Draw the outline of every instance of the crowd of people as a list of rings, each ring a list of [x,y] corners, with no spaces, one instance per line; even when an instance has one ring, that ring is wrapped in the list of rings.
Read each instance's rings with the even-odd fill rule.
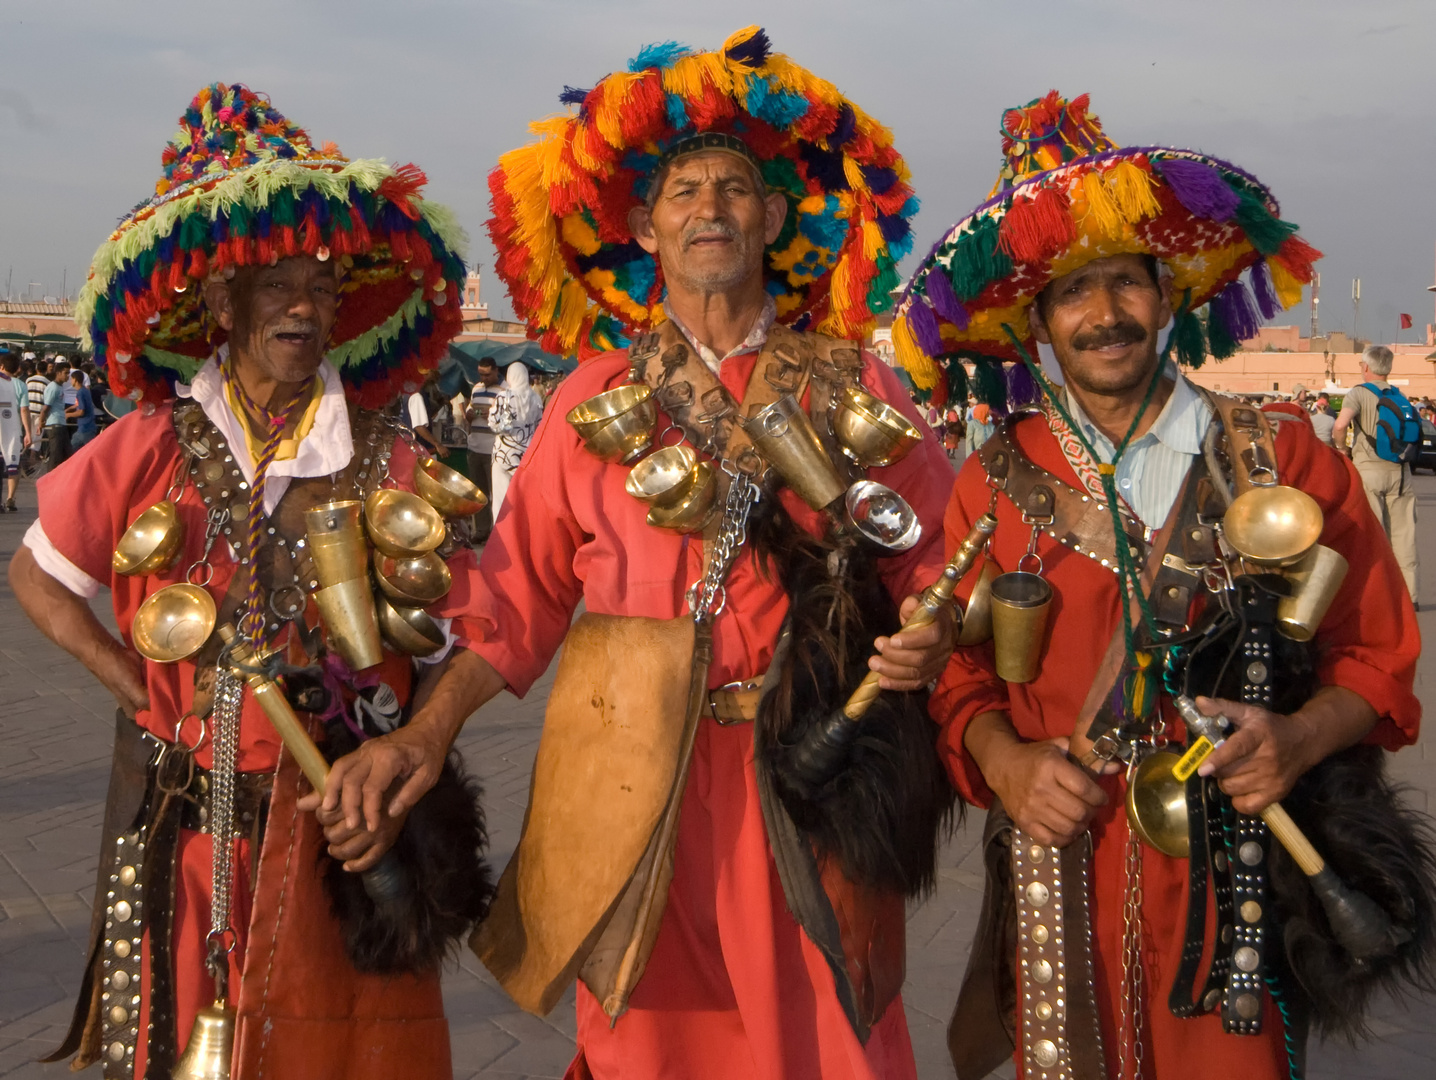
[[[6,471],[6,495],[1,509],[12,512],[17,509],[15,497],[22,474],[38,472],[40,468],[54,468],[95,437],[103,426],[115,417],[105,410],[109,389],[105,373],[92,362],[0,350],[0,451]],[[117,415],[128,409],[116,408]]]
[[[117,395],[147,402],[83,453],[99,372],[6,370],[9,407],[51,436],[37,514],[9,568],[14,595],[38,627],[114,693],[118,710],[88,956],[69,1032],[50,1060],[105,1064],[107,1076],[451,1077],[441,962],[464,940],[518,1007],[546,1015],[577,985],[573,1080],[917,1080],[904,1002],[907,914],[931,892],[958,801],[982,810],[986,895],[947,1037],[956,1075],[977,1080],[1014,1057],[1019,1076],[1285,1079],[1303,1074],[1309,1033],[1360,1035],[1378,994],[1430,986],[1436,958],[1436,857],[1429,828],[1385,783],[1383,757],[1418,738],[1416,588],[1371,511],[1403,514],[1410,481],[1376,415],[1389,412],[1390,353],[1371,349],[1328,434],[1338,448],[1353,429],[1353,464],[1324,443],[1302,404],[1287,418],[1193,385],[1179,365],[1230,354],[1255,318],[1297,304],[1319,256],[1252,174],[1198,151],[1115,145],[1083,97],[1050,94],[1002,112],[999,180],[895,289],[919,204],[889,130],[750,26],[710,52],[653,44],[545,123],[489,175],[496,267],[531,338],[580,364],[548,397],[523,364],[481,361],[471,390],[452,394],[430,375],[462,326],[463,235],[416,167],[345,158],[238,83],[202,88],[161,157],[162,177],[98,250],[77,315]],[[451,749],[462,727],[500,693],[527,694],[559,655],[516,850],[496,882],[486,863],[481,793]],[[891,338],[899,362],[947,430],[935,440],[896,372],[859,343],[899,293]],[[465,470],[491,497],[479,552],[452,518],[475,504],[435,478],[430,454]],[[131,522],[176,520],[170,563],[133,558]],[[222,1070],[185,1062],[190,1031],[210,1032]],[[108,587],[120,641],[90,607]]]

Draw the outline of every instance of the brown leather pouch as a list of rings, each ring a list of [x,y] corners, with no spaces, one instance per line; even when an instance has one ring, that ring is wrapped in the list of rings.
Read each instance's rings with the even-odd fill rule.
[[[584,613],[570,629],[548,703],[520,845],[502,875],[489,915],[470,938],[470,946],[520,1008],[541,1015],[551,1011],[621,909],[633,917],[635,904],[619,904],[646,853],[671,792],[678,766],[695,640],[692,617],[665,620]],[[608,937],[629,937],[617,924]]]

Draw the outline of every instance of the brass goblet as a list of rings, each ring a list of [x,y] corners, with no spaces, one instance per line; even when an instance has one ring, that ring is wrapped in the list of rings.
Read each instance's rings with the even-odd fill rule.
[[[833,430],[845,455],[863,467],[886,466],[902,459],[921,441],[921,434],[901,412],[859,387],[842,387],[834,397],[831,421]]]
[[[366,530],[374,547],[385,554],[398,558],[423,554],[434,550],[443,542],[445,534],[444,522],[438,511],[418,495],[397,489],[380,489],[368,494],[364,504],[364,517]]]
[[[445,517],[466,517],[483,509],[489,501],[475,483],[462,474],[431,457],[417,459],[412,473],[415,492]]]
[[[1241,557],[1257,565],[1270,568],[1290,567],[1300,562],[1318,542],[1325,522],[1320,507],[1312,497],[1299,489],[1283,485],[1253,487],[1232,501],[1223,517],[1223,531],[1226,540]]]
[[[452,585],[452,575],[446,563],[434,551],[417,556],[397,558],[375,551],[373,557],[374,574],[380,590],[385,596],[401,605],[424,606],[438,601],[448,593]]]
[[[183,543],[185,531],[175,503],[168,498],[147,509],[129,525],[119,540],[112,556],[112,568],[123,576],[143,576],[165,569],[174,561]]]
[[[217,609],[213,598],[205,588],[185,582],[168,585],[151,594],[136,611],[131,628],[135,648],[147,659],[162,663],[171,663],[186,659],[198,653],[213,632],[217,618]]]
[[[574,407],[567,415],[567,420],[583,438],[589,451],[608,463],[627,463],[635,459],[651,444],[657,418],[656,405],[652,400],[652,389],[645,384],[625,384],[594,396]]]
[[[394,647],[406,655],[420,657],[431,655],[443,647],[446,639],[434,618],[420,607],[402,607],[394,605],[385,596],[377,596],[376,607],[380,629],[385,639]]]

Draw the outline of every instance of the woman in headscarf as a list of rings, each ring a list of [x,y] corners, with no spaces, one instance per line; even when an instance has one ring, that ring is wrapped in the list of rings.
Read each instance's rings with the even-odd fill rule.
[[[543,400],[530,384],[528,369],[522,362],[510,362],[506,369],[503,389],[498,393],[491,411],[489,424],[495,435],[492,464],[492,513],[496,521],[513,472],[517,469],[542,416]]]

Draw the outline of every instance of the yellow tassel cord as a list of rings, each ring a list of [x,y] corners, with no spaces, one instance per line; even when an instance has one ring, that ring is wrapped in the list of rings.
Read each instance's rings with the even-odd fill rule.
[[[1108,171],[1114,198],[1122,218],[1127,222],[1134,223],[1148,217],[1156,216],[1160,211],[1160,206],[1153,191],[1153,182],[1149,172],[1130,161],[1120,161]]]
[[[906,315],[902,315],[894,319],[892,330],[894,348],[898,360],[907,371],[918,389],[929,390],[938,385],[939,373],[936,364],[922,352],[915,340],[907,323]]]
[[[608,144],[616,149],[621,149],[626,145],[621,126],[622,119],[626,112],[632,87],[646,76],[645,72],[617,72],[603,80],[604,90],[602,101],[593,119],[600,134]]]
[[[1086,205],[1086,212],[1082,219],[1083,230],[1089,233],[1095,231],[1106,236],[1115,237],[1122,235],[1124,222],[1116,200],[1109,188],[1104,175],[1100,170],[1092,169],[1083,174],[1081,186]]]
[[[1303,283],[1275,259],[1270,259],[1267,264],[1277,298],[1285,310],[1301,303]]]

